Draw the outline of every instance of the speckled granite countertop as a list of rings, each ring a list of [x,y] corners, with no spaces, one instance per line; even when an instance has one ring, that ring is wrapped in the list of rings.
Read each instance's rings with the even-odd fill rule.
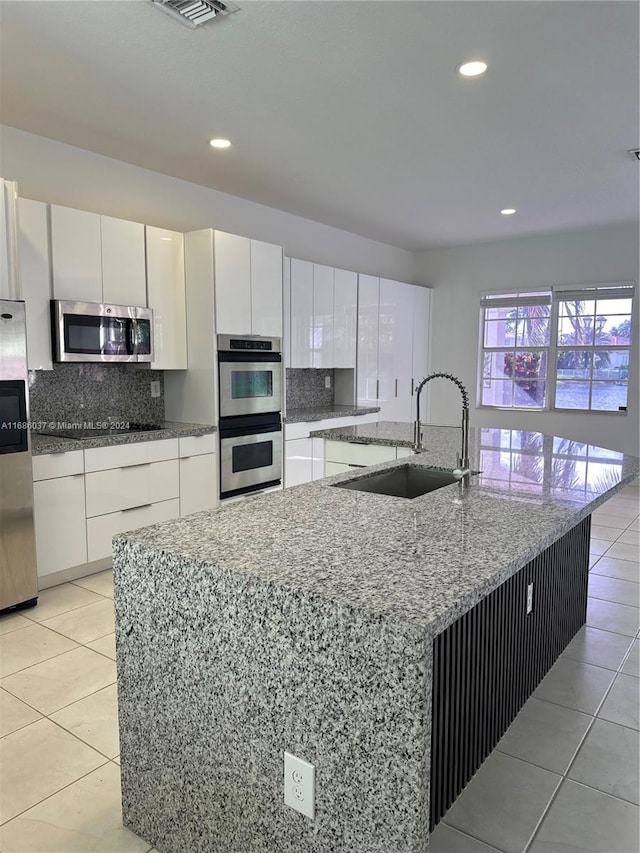
[[[78,450],[135,443],[172,438],[182,438],[207,434],[215,432],[217,428],[213,425],[172,422],[163,422],[161,429],[140,432],[99,436],[92,438],[75,439],[71,438],[62,438],[31,432],[31,449],[34,456]]]
[[[374,413],[380,411],[380,407],[344,406],[337,405],[332,407],[294,408],[288,409],[286,415],[283,420],[287,424],[316,421],[333,418],[353,416],[359,416]]]
[[[337,488],[336,484],[355,479],[352,472],[247,500],[237,504],[129,533],[124,539],[151,552],[174,555],[203,571],[228,572],[301,592],[389,619],[408,622],[434,636],[639,474],[639,458],[538,433],[494,429],[470,430],[470,459],[475,475],[463,493],[456,483],[412,500]],[[460,429],[428,426],[424,429],[425,453],[367,468],[359,477],[405,464],[452,468],[460,440]],[[361,427],[375,441],[404,441],[412,425],[386,423]]]
[[[401,422],[381,421],[374,423],[311,431],[311,436],[341,441],[356,443],[412,447],[413,443],[413,424]],[[451,440],[451,427],[430,427],[432,440],[440,443],[443,439],[448,444]]]

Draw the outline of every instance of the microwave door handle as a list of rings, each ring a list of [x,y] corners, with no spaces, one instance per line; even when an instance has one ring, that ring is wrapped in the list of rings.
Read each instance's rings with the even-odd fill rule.
[[[129,319],[127,322],[127,347],[130,355],[138,355],[138,337],[137,320],[133,319]]]

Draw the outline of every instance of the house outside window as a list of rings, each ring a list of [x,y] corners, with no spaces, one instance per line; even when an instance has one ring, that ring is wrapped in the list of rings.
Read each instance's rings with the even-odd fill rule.
[[[626,412],[632,332],[632,310],[634,287],[632,282],[565,287],[537,291],[487,294],[481,300],[481,351],[478,400],[481,406],[516,409],[619,412]]]

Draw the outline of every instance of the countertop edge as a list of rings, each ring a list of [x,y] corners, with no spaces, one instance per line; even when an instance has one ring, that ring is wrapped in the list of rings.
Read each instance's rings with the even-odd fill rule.
[[[87,439],[70,439],[44,435],[40,433],[31,433],[31,456],[39,456],[74,451],[116,446],[176,438],[196,437],[217,432],[217,426],[206,424],[194,424],[175,422],[165,422],[162,429],[135,433],[110,436],[104,436]]]

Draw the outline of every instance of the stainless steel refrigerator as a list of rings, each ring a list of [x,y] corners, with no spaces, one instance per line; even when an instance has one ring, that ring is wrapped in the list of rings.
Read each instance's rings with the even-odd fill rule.
[[[30,443],[26,341],[25,302],[0,299],[0,612],[15,608],[32,606],[37,603],[37,578],[34,530],[32,464]]]

